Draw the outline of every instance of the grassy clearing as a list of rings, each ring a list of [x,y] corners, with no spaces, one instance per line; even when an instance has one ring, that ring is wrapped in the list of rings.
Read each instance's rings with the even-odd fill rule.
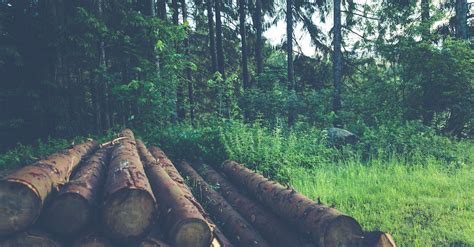
[[[295,167],[289,171],[291,184],[295,189],[312,198],[320,197],[323,202],[329,205],[333,204],[340,210],[354,217],[367,229],[374,230],[379,229],[392,233],[397,243],[401,246],[474,246],[474,166],[464,166],[452,169],[443,167],[436,161],[432,161],[423,166],[408,166],[400,162],[392,161],[387,163],[380,161],[373,161],[363,165],[359,162],[348,162],[344,164],[322,166],[311,169],[307,169]]]

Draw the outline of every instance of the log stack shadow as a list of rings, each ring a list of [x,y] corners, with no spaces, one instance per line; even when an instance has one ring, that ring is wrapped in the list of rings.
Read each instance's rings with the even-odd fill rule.
[[[225,161],[220,165],[209,166],[202,163],[180,160],[174,164],[160,148],[151,145],[148,149],[142,141],[136,139],[131,129],[124,129],[117,139],[102,145],[90,140],[63,150],[33,164],[20,168],[0,180],[0,246],[72,246],[83,247],[138,246],[216,247],[247,246],[305,247],[314,246],[395,246],[393,239],[387,232],[364,232],[356,220],[332,208],[313,201],[292,189],[270,180],[233,161]]]

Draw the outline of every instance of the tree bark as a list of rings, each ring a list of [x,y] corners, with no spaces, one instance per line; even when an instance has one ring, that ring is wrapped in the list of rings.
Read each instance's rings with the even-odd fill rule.
[[[286,13],[287,35],[287,65],[288,87],[288,91],[291,96],[295,95],[294,77],[293,54],[293,0],[287,0]],[[292,100],[291,99],[289,103],[288,116],[288,126],[291,127],[294,125],[295,117],[295,113]]]
[[[262,0],[256,0],[255,16],[255,20],[256,22],[254,23],[256,30],[256,35],[255,54],[256,58],[257,76],[261,75],[263,72],[263,46],[264,46],[262,38],[263,31],[262,22]]]
[[[204,180],[187,162],[183,161],[176,166],[179,171],[190,179],[191,184],[195,186],[196,191],[202,195],[202,199],[206,204],[208,206],[209,210],[218,221],[222,223],[223,228],[229,236],[233,236],[233,239],[236,245],[245,247],[256,246],[270,246],[250,224],[236,211],[232,207],[225,199],[208,184]]]
[[[194,98],[192,72],[191,70],[188,66],[185,70],[188,88],[189,110],[190,118],[192,126],[194,126]],[[190,59],[189,54],[190,45],[189,40],[189,31],[184,41],[184,51],[186,56],[188,60]],[[187,22],[187,18],[188,18],[186,2],[185,0],[181,0],[181,4],[182,12],[183,22]]]
[[[48,205],[43,213],[45,222],[44,226],[52,233],[64,236],[70,236],[78,234],[88,226],[92,221],[97,212],[100,195],[105,180],[105,176],[107,169],[109,149],[102,148],[89,158],[84,164],[79,167],[77,172],[72,176],[70,181],[63,186],[59,192]]]
[[[167,18],[167,10],[166,1],[168,0],[158,0],[158,17],[162,20],[166,20]]]
[[[132,242],[146,235],[157,217],[156,206],[156,202],[139,156],[137,150],[133,133],[130,129],[126,129],[121,132],[120,137],[125,137],[112,149],[111,158],[107,174],[107,178],[105,186],[104,201],[101,214],[101,220],[105,234],[112,239],[117,241]]]
[[[341,44],[342,40],[341,33],[341,0],[334,0],[333,14],[334,16],[334,25],[333,29],[334,35],[333,44],[334,48],[333,59],[333,84],[334,88],[333,97],[333,112],[336,114],[333,124],[336,127],[342,127],[342,124],[338,115],[341,108],[341,104],[342,70],[342,61]]]
[[[38,230],[34,229],[35,230],[29,230],[15,235],[3,241],[0,241],[0,246],[5,247],[34,246],[43,247],[60,247],[62,246],[58,241],[48,234]]]
[[[197,208],[201,214],[210,224],[214,237],[218,242],[220,247],[232,247],[232,245],[228,239],[216,225],[209,216],[209,215],[195,198],[190,188],[186,185],[185,181],[173,164],[168,158],[162,150],[156,147],[152,146],[150,149],[151,154],[156,158],[160,166],[162,166],[170,177],[180,188],[189,202],[193,204]],[[211,245],[215,247],[215,244]]]
[[[145,164],[146,172],[150,179],[156,197],[160,199],[161,214],[164,219],[163,222],[166,227],[168,236],[173,246],[190,247],[206,247],[210,246],[212,238],[211,230],[207,222],[199,212],[199,210],[189,201],[176,183],[174,182],[163,168],[151,154],[141,140],[137,140],[137,146],[141,157]]]
[[[248,89],[250,87],[249,82],[248,60],[248,51],[246,35],[246,9],[245,11],[246,5],[245,0],[238,0],[239,4],[239,18],[240,22],[239,23],[241,40],[241,44],[242,66],[242,73],[243,85],[244,89]]]
[[[456,0],[456,5],[455,10],[456,8],[455,25],[456,37],[460,39],[464,39],[467,40],[468,38],[467,18],[468,10],[468,5],[467,0]]]
[[[22,168],[0,180],[0,220],[0,236],[14,233],[25,229],[34,223],[39,216],[45,201],[51,193],[67,182],[71,173],[81,160],[97,148],[97,143],[94,141],[89,141],[73,146],[72,148],[53,154],[48,157],[33,164]]]
[[[312,238],[315,244],[322,247],[327,246],[357,246],[363,237],[362,229],[356,220],[351,217],[342,214],[334,208],[329,207],[314,202],[305,196],[288,187],[285,187],[258,174],[233,161],[225,161],[221,167],[223,172],[236,184],[243,187],[253,196],[267,207],[272,209],[278,215],[297,227],[299,231],[306,233]]]
[[[100,97],[103,99],[104,111],[104,118],[105,126],[106,130],[109,130],[111,126],[110,110],[109,95],[109,86],[107,81],[103,81],[101,82],[97,82],[101,84],[103,83],[103,97]],[[99,45],[99,67],[102,68],[101,72],[105,73],[107,71],[106,56],[105,48],[105,44],[104,40],[100,40]],[[103,17],[103,0],[98,0],[97,3],[97,9],[99,18],[102,19]]]
[[[284,222],[261,205],[256,203],[248,197],[240,193],[238,189],[211,167],[204,165],[199,166],[193,164],[193,166],[210,185],[216,187],[218,192],[250,223],[274,246],[286,247],[289,246],[304,246],[304,244],[295,232],[286,226]]]
[[[364,238],[362,244],[362,246],[371,247],[396,247],[395,241],[394,241],[392,236],[390,234],[378,231],[374,231],[372,232],[365,232],[364,234]]]
[[[221,13],[221,0],[214,0],[215,2],[216,27],[216,44],[217,60],[217,64],[218,70],[224,79],[225,77],[225,62],[223,46],[223,41]]]
[[[216,43],[214,27],[213,12],[213,4],[212,0],[206,0],[207,14],[208,20],[209,38],[209,42],[210,56],[212,64],[212,69],[211,74],[215,73],[217,70],[217,61],[216,46],[215,41]]]

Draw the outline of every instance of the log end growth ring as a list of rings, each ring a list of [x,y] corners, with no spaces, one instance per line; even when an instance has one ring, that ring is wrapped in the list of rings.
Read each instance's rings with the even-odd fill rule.
[[[136,189],[124,188],[112,194],[105,202],[104,209],[102,213],[102,220],[106,234],[111,238],[115,240],[133,241],[145,235],[151,227],[156,217],[156,208],[154,199],[146,190]]]
[[[52,232],[59,235],[66,235],[70,236],[78,233],[85,228],[92,218],[92,213],[88,201],[78,194],[74,193],[66,193],[60,195],[50,204],[45,213],[45,217],[49,223],[45,226]]]
[[[34,189],[27,184],[20,181],[0,180],[0,236],[9,234],[23,230],[34,223],[36,221],[40,214],[42,206],[42,201]]]
[[[210,228],[207,222],[202,219],[195,218],[191,218],[181,222],[172,229],[171,234],[173,236],[172,243],[174,243],[173,247],[174,246],[181,247],[209,247],[212,239],[212,233]]]
[[[321,239],[321,246],[348,246],[358,246],[363,238],[363,231],[361,227],[357,221],[353,218],[349,216],[344,215],[340,215],[330,222],[326,230],[324,235]]]

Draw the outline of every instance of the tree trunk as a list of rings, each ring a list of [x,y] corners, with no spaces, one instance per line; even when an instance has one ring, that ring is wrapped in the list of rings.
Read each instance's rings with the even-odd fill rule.
[[[256,0],[255,16],[255,20],[256,22],[254,23],[256,30],[256,35],[255,54],[256,58],[257,76],[261,75],[263,72],[263,46],[264,46],[262,38],[263,31],[262,22],[262,0]]]
[[[258,174],[233,161],[225,161],[222,165],[222,171],[236,184],[243,187],[253,196],[267,207],[272,209],[278,215],[294,225],[300,231],[309,235],[313,240],[315,244],[322,247],[327,246],[357,246],[363,237],[362,229],[356,220],[351,217],[342,214],[334,208],[328,207],[314,202],[305,196],[288,187],[285,187]]]
[[[0,220],[0,236],[18,232],[25,229],[34,223],[39,216],[45,201],[51,193],[67,182],[71,173],[81,160],[97,148],[97,143],[94,141],[89,141],[73,146],[72,148],[53,154],[48,157],[33,164],[22,168],[0,180]]]
[[[297,234],[287,227],[283,221],[267,210],[261,205],[256,203],[246,196],[240,193],[238,189],[212,168],[205,165],[198,166],[193,164],[193,166],[210,185],[215,187],[218,192],[250,223],[274,246],[286,247],[289,246],[304,246]]]
[[[342,127],[342,124],[340,120],[339,112],[341,108],[341,104],[342,70],[342,61],[341,44],[342,40],[341,33],[341,0],[334,0],[333,14],[334,16],[334,25],[333,30],[334,34],[333,47],[334,45],[333,62],[333,83],[334,87],[333,100],[333,112],[336,114],[333,124],[336,127]]]
[[[290,95],[290,99],[288,113],[288,126],[291,127],[294,125],[295,117],[295,112],[292,101],[293,97],[291,96],[295,95],[294,77],[293,56],[293,0],[287,0],[286,13],[287,35],[287,66],[288,86],[288,90]]]
[[[43,213],[46,228],[52,233],[64,236],[70,236],[78,234],[88,226],[92,221],[97,212],[100,196],[105,179],[105,175],[107,170],[108,158],[108,149],[104,148],[99,150],[87,160],[84,164],[79,167],[77,172],[72,176],[70,181],[63,186],[59,192],[48,205]]]
[[[178,83],[176,95],[176,109],[177,119],[180,123],[181,122],[185,119],[184,98],[184,89],[182,81],[178,81]],[[172,0],[173,14],[173,24],[178,25],[179,25],[179,5],[178,0]],[[175,44],[176,48],[176,52],[179,53],[179,45]]]
[[[456,37],[460,39],[464,39],[467,40],[468,38],[467,18],[468,10],[468,5],[467,0],[456,0],[456,4],[455,9],[456,9],[455,24]]]
[[[242,64],[242,73],[243,85],[244,89],[248,89],[250,87],[249,82],[248,60],[248,51],[246,37],[246,14],[245,10],[246,6],[245,1],[247,0],[239,0],[239,18],[240,22],[239,22],[241,41]]]
[[[185,195],[154,157],[153,157],[141,140],[137,140],[137,146],[141,157],[145,164],[146,172],[149,177],[156,197],[160,199],[160,206],[164,224],[167,230],[167,234],[173,246],[206,247],[210,246],[212,238],[211,230],[207,222],[199,212],[199,210],[190,202],[186,199]]]
[[[103,95],[102,100],[103,98],[104,112],[104,117],[105,127],[108,131],[111,127],[110,111],[109,94],[109,86],[107,81],[102,81],[98,83],[103,83]],[[99,67],[103,69],[101,69],[102,73],[105,73],[107,70],[106,58],[105,47],[105,42],[102,40],[100,40],[99,45]],[[97,4],[98,15],[101,20],[103,17],[103,0],[98,0]]]
[[[136,148],[136,144],[132,130],[126,129],[121,132],[120,137],[125,137],[112,149],[111,158],[107,174],[107,178],[105,186],[104,203],[102,208],[101,217],[104,233],[113,240],[120,241],[131,242],[145,236],[151,227],[157,217],[156,204],[151,188]]]
[[[205,202],[213,216],[221,222],[224,230],[228,235],[233,237],[233,239],[237,246],[249,247],[252,246],[270,246],[250,224],[236,211],[232,207],[225,199],[208,184],[204,180],[187,162],[183,161],[176,166],[179,171],[190,179],[190,183],[194,185],[196,192],[202,195],[202,200]]]
[[[167,18],[167,8],[166,4],[167,0],[158,0],[158,17],[162,20],[166,20]]]
[[[188,91],[189,107],[190,118],[192,126],[194,126],[194,97],[192,77],[192,72],[191,70],[188,66],[185,70],[188,87]],[[187,9],[186,2],[185,0],[181,0],[183,22],[187,22]],[[184,51],[187,58],[187,59],[191,59],[189,57],[189,52],[190,46],[189,39],[187,36],[184,41]],[[189,37],[189,32],[188,35]]]
[[[214,28],[213,11],[213,4],[212,0],[206,0],[207,14],[208,19],[209,39],[209,44],[210,54],[212,65],[212,69],[211,73],[215,73],[217,70],[217,61],[216,46],[215,41],[216,43],[215,36]]]
[[[194,205],[198,209],[201,214],[210,224],[213,231],[214,238],[219,242],[219,246],[224,247],[231,247],[232,245],[225,235],[221,231],[214,223],[201,205],[195,198],[190,188],[186,185],[185,181],[173,164],[168,158],[162,150],[156,147],[150,147],[150,151],[154,157],[158,160],[159,164],[165,169],[167,173],[174,182],[179,186],[181,190],[185,195],[186,199]]]
[[[423,41],[427,41],[429,39],[430,31],[430,26],[428,22],[429,22],[430,16],[430,0],[421,0],[421,11],[422,33],[422,39]]]
[[[214,0],[215,2],[216,27],[216,44],[217,60],[218,70],[222,76],[224,79],[225,77],[225,61],[223,47],[223,41],[221,13],[221,0]]]

